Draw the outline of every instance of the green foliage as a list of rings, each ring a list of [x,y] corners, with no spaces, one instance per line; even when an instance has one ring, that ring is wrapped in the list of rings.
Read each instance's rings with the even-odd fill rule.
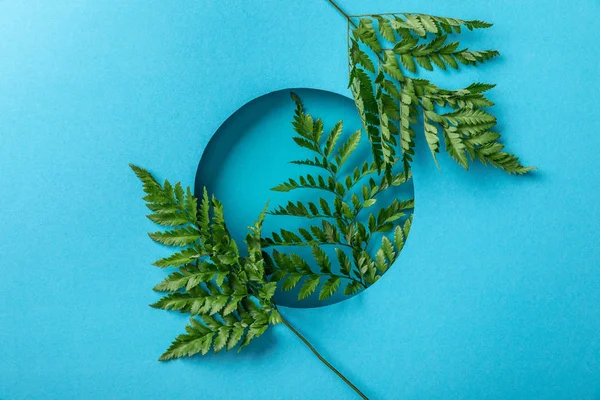
[[[459,42],[448,42],[448,34],[459,33],[464,27],[470,30],[489,27],[493,25],[476,19],[471,21],[418,14],[399,14],[379,14],[357,17],[349,17],[349,50],[350,86],[359,113],[372,146],[375,164],[378,169],[389,170],[396,161],[396,143],[400,142],[401,157],[404,168],[408,169],[414,157],[415,126],[421,116],[425,138],[437,166],[436,156],[440,148],[440,137],[444,140],[446,150],[454,160],[468,170],[470,160],[492,165],[512,174],[525,174],[535,168],[522,165],[515,155],[503,151],[504,147],[499,141],[500,135],[492,131],[497,119],[484,108],[494,105],[483,93],[494,85],[475,83],[461,90],[444,90],[427,80],[407,76],[406,72],[415,73],[420,69],[431,71],[436,68],[444,70],[448,67],[459,70],[460,66],[475,66],[499,55],[495,50],[472,50],[461,48]]]
[[[474,83],[460,90],[446,90],[414,75],[427,71],[477,65],[500,55],[496,50],[471,50],[449,40],[449,35],[492,26],[485,22],[406,13],[347,16],[334,2],[330,1],[348,21],[349,83],[358,113],[371,146],[372,158],[349,168],[347,162],[362,140],[362,130],[355,131],[343,142],[343,124],[340,120],[326,135],[322,121],[306,113],[300,99],[292,93],[296,108],[293,124],[295,144],[311,152],[311,157],[290,162],[319,171],[285,181],[271,190],[289,192],[302,189],[320,193],[308,201],[290,201],[269,211],[270,215],[296,217],[309,222],[310,226],[293,231],[282,229],[268,237],[261,237],[262,224],[267,212],[265,208],[246,236],[247,256],[242,256],[227,229],[222,204],[205,190],[199,204],[189,187],[184,190],[180,183],[158,182],[147,170],[130,165],[142,183],[150,220],[165,228],[148,234],[157,243],[175,248],[171,254],[154,262],[157,267],[171,269],[169,275],[153,289],[164,294],[152,307],[189,314],[190,322],[159,359],[164,360],[244,347],[274,324],[283,323],[306,344],[335,374],[341,374],[324,360],[300,333],[282,318],[273,299],[278,285],[285,291],[299,289],[299,299],[315,296],[324,301],[338,292],[352,295],[376,282],[398,258],[411,228],[414,200],[397,200],[382,205],[380,194],[411,179],[410,167],[413,160],[417,125],[421,124],[425,139],[436,164],[442,138],[446,152],[466,170],[475,159],[513,174],[524,174],[535,168],[523,166],[513,154],[505,152],[498,133],[493,130],[497,120],[488,110],[493,104],[484,94],[495,85]],[[314,266],[294,252],[280,252],[279,247],[310,247]],[[346,379],[342,377],[362,399],[368,398]],[[269,254],[264,247],[276,247]]]
[[[191,314],[190,322],[159,360],[163,361],[199,353],[204,355],[211,350],[218,352],[224,349],[242,348],[264,333],[269,326],[281,322],[280,316],[272,299],[277,283],[268,281],[262,253],[260,236],[266,208],[252,227],[245,240],[249,256],[241,257],[237,245],[228,233],[225,223],[222,204],[213,197],[209,198],[206,188],[197,211],[197,200],[188,188],[184,191],[179,183],[173,186],[167,180],[161,185],[149,172],[141,168],[130,165],[143,184],[146,204],[152,213],[148,217],[153,221],[171,229],[150,234],[151,239],[161,244],[181,248],[171,255],[157,261],[153,264],[162,268],[175,267],[174,271],[155,287],[155,291],[168,293],[151,307]]]
[[[316,294],[322,300],[332,296],[343,287],[344,294],[353,294],[371,285],[383,274],[396,259],[404,243],[409,224],[405,234],[393,234],[394,227],[403,221],[409,221],[414,205],[413,200],[402,201],[396,200],[387,205],[378,204],[378,196],[389,188],[399,186],[410,180],[410,172],[404,170],[380,174],[376,163],[364,161],[356,166],[346,164],[349,158],[359,145],[361,138],[361,130],[354,132],[344,141],[340,142],[344,124],[340,120],[328,134],[324,133],[323,122],[306,113],[299,97],[292,93],[296,106],[293,126],[297,135],[293,139],[297,145],[309,151],[314,158],[292,161],[292,163],[320,170],[321,174],[306,174],[276,186],[272,190],[282,192],[289,192],[302,189],[322,192],[322,196],[316,196],[314,201],[290,201],[286,204],[272,209],[268,214],[280,216],[298,217],[310,222],[310,226],[293,231],[282,229],[263,239],[263,247],[310,247],[315,267],[311,268],[308,262],[296,253],[282,253],[274,248],[269,267],[274,282],[281,282],[281,288],[285,291],[298,287],[300,300]],[[322,248],[326,245],[332,245],[335,252],[335,260]],[[371,254],[381,253],[388,258],[373,261]],[[394,236],[394,241],[384,235]],[[364,30],[371,29],[366,24]],[[373,243],[380,240],[380,245]],[[373,244],[380,247],[373,249]]]

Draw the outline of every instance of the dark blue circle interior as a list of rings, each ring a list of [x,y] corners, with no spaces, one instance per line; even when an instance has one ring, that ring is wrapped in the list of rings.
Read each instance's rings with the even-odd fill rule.
[[[291,160],[301,160],[314,157],[309,150],[298,147],[292,139],[294,132],[292,124],[295,106],[290,96],[292,91],[302,99],[306,112],[317,118],[322,118],[324,125],[324,135],[328,134],[337,121],[343,120],[344,128],[339,143],[362,126],[353,101],[339,94],[313,89],[288,89],[270,93],[255,99],[243,106],[227,119],[215,133],[204,151],[199,164],[195,184],[195,194],[200,198],[204,187],[223,203],[227,227],[243,253],[245,246],[243,241],[247,233],[247,227],[252,225],[269,200],[269,210],[288,202],[315,200],[315,195],[328,199],[328,193],[303,189],[285,193],[273,192],[271,188],[289,179],[308,174],[318,175],[321,171],[312,167],[290,164]],[[291,307],[317,307],[341,301],[349,297],[342,294],[342,290],[328,300],[318,301],[318,292],[300,302],[297,298],[299,285],[295,290],[284,292],[278,291],[275,298],[279,304]],[[308,221],[303,218],[267,215],[263,230],[263,236],[270,237],[272,232],[282,228],[296,232],[299,227],[307,228],[312,224],[321,224],[317,219]],[[348,160],[342,173],[350,173],[357,166],[372,159],[368,140],[364,133],[360,145]],[[405,199],[413,197],[413,186],[411,181],[398,188],[394,188],[383,193],[379,202],[388,204],[395,198]],[[304,257],[311,265],[315,265],[309,248],[279,247],[279,251],[296,253]],[[331,254],[332,264],[336,269],[334,246],[324,246],[327,253]]]

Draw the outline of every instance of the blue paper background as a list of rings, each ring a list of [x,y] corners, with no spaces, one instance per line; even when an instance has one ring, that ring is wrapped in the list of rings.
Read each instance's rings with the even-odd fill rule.
[[[347,94],[345,21],[324,1],[203,1],[191,2],[137,1],[60,1],[4,2],[0,5],[0,226],[0,399],[232,399],[236,398],[345,399],[354,395],[282,326],[270,331],[248,351],[159,364],[155,359],[183,326],[182,316],[156,311],[146,306],[157,298],[150,289],[165,273],[148,265],[165,252],[143,234],[154,227],[145,219],[139,184],[127,168],[128,161],[151,168],[157,175],[192,183],[201,151],[220,124],[241,105],[266,92],[289,87],[312,87]],[[498,83],[491,95],[508,148],[542,170],[531,177],[517,178],[478,166],[467,173],[443,155],[439,174],[421,143],[414,170],[417,207],[411,237],[397,265],[369,291],[342,303],[319,309],[285,309],[288,319],[299,326],[320,350],[373,399],[600,399],[600,253],[597,228],[600,220],[598,90],[600,84],[597,19],[600,9],[599,1],[438,1],[342,0],[345,9],[351,13],[409,11],[493,21],[494,29],[464,35],[475,48],[498,48],[504,56],[486,66],[438,76],[445,86],[457,87],[476,80]]]

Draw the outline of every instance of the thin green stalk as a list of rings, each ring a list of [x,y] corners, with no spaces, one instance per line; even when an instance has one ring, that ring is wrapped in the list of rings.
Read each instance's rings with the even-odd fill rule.
[[[280,313],[280,317],[283,324],[301,340],[317,357],[324,364],[332,371],[350,387],[364,400],[368,400],[368,397],[364,394],[351,382],[340,372],[334,367],[311,345],[309,341],[296,330]]]
[[[357,28],[357,26],[351,19],[350,15],[349,15],[343,11],[341,7],[338,5],[332,0],[327,0],[340,14],[346,18],[346,20],[356,28]]]
[[[346,226],[350,229],[354,229],[354,225],[356,221],[356,213],[353,219],[349,219],[347,218],[341,213],[340,218]],[[338,242],[340,243],[319,243],[322,244],[332,244],[345,246],[350,248],[354,251],[363,251],[359,244],[358,248],[353,244]],[[365,290],[367,286],[362,275],[363,274],[359,274],[361,280],[356,280],[351,276],[351,272],[349,272],[346,278],[359,283]],[[329,156],[326,155],[319,144],[317,143],[317,153],[322,157],[329,161]],[[335,172],[329,168],[326,168],[334,182],[338,183],[337,177],[337,173],[339,170]],[[346,193],[346,195],[342,196],[336,191],[333,191],[334,194],[341,202],[345,202],[345,197],[349,192]],[[331,276],[335,276],[335,274],[328,274]],[[342,166],[338,166],[339,169]],[[348,192],[350,189],[348,187]]]
[[[409,14],[413,14],[411,13],[401,12],[398,12],[394,13],[387,13],[367,14],[356,14],[350,15],[348,16],[352,18],[369,17],[388,16],[404,15]]]

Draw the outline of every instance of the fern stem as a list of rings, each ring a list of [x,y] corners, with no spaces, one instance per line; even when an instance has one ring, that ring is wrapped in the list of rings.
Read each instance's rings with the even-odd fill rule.
[[[347,247],[351,249],[355,249],[354,247],[346,243],[338,242],[298,242],[296,243],[283,243],[285,244],[277,243],[270,244],[268,243],[261,243],[261,246],[264,248],[279,246],[284,247],[294,247],[319,246],[328,245],[343,246]]]
[[[339,13],[347,19],[349,23],[351,23],[356,29],[357,27],[357,26],[351,19],[350,15],[349,15],[343,11],[341,7],[336,4],[333,0],[327,0]]]
[[[318,275],[324,277],[332,277],[349,280],[353,282],[355,282],[359,284],[365,289],[368,287],[361,281],[354,278],[350,275],[340,275],[332,273],[319,273],[313,272],[313,274]]]
[[[282,323],[300,339],[317,357],[324,364],[357,393],[363,400],[368,400],[368,397],[365,395],[340,372],[332,365],[312,346],[310,342],[295,329],[280,313],[280,317],[282,321]]]
[[[368,14],[356,14],[350,15],[348,16],[352,18],[369,17],[388,16],[393,16],[400,15],[411,14],[412,13],[401,12],[398,12],[394,13],[388,13]]]
[[[267,212],[267,215],[280,216],[297,217],[301,218],[314,219],[320,218],[327,219],[334,219],[335,217],[336,216],[328,215],[319,215],[321,214],[313,215],[299,215],[287,213]]]

